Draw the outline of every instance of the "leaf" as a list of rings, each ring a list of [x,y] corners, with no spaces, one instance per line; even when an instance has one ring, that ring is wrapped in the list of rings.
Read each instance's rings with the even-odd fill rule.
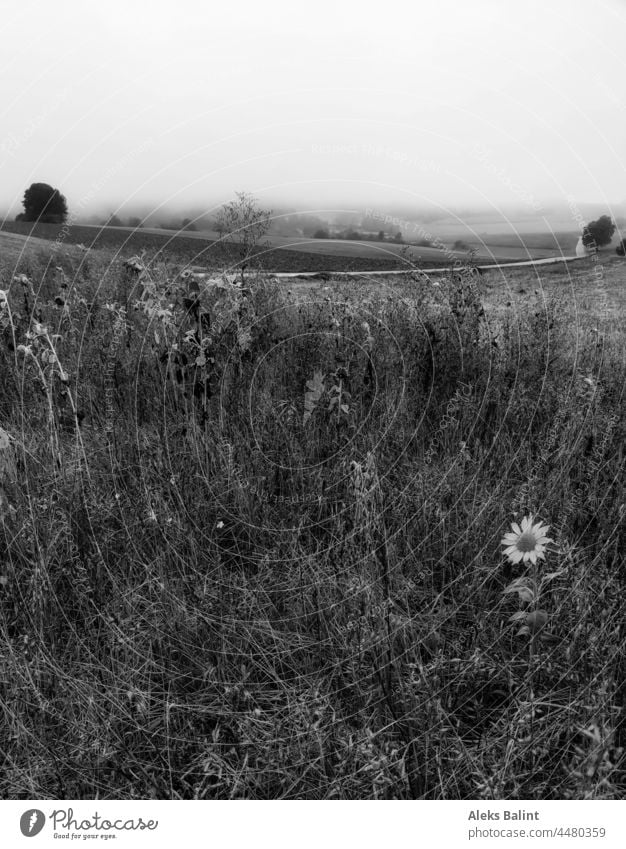
[[[536,636],[544,627],[548,621],[549,617],[547,611],[540,609],[529,612],[521,612],[511,617],[508,621],[518,621],[523,619],[525,624],[517,631],[517,636],[521,636],[526,635],[531,636]]]
[[[305,392],[304,407],[303,424],[306,425],[325,391],[324,380],[324,376],[322,372],[318,370],[314,373],[313,379],[306,382],[307,391]]]
[[[519,611],[509,617],[509,622],[514,622],[524,620],[526,617],[526,611]]]
[[[533,582],[524,577],[516,579],[507,586],[504,590],[504,594],[517,593],[521,602],[531,603],[535,598],[535,588]]]
[[[529,613],[526,618],[526,624],[531,633],[536,633],[542,629],[546,624],[548,620],[548,614],[545,610],[539,609]]]

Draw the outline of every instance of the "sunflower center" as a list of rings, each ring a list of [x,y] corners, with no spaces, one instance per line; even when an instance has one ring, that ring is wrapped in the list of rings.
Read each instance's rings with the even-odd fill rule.
[[[517,547],[519,551],[524,552],[530,552],[534,550],[536,545],[536,538],[532,531],[525,531],[519,538],[517,543]]]

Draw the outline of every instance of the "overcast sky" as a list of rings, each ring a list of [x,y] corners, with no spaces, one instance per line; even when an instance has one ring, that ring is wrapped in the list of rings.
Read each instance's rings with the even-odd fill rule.
[[[626,0],[441,0],[382,3],[328,0],[216,3],[175,0],[53,0],[0,0],[0,174],[0,208],[18,212],[24,189],[33,181],[49,182],[66,194],[71,210],[88,210],[95,200],[114,209],[134,204],[207,207],[230,198],[235,190],[250,190],[266,203],[281,201],[299,208],[396,203],[410,205],[517,204],[531,209],[547,197],[618,203],[626,198],[626,94],[624,87]]]

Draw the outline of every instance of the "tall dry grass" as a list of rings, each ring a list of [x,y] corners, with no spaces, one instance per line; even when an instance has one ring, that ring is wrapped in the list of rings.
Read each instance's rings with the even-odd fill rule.
[[[545,301],[535,312],[489,316],[468,280],[445,281],[438,287],[414,280],[377,293],[327,289],[295,298],[270,279],[251,279],[243,292],[227,282],[197,287],[166,265],[153,265],[137,280],[104,253],[77,266],[34,259],[2,271],[0,424],[4,432],[0,542],[0,795],[5,798],[439,798],[616,798],[623,783],[623,725],[624,377],[623,337],[599,344],[584,315],[573,327],[564,306]],[[510,522],[530,512],[549,523],[555,542],[540,569],[548,623],[537,636],[519,635],[514,617],[525,603],[506,588],[526,571],[503,560],[499,543]]]

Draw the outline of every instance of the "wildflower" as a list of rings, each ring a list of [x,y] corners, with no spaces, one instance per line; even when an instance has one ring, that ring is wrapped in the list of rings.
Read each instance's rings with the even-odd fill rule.
[[[512,532],[507,533],[500,543],[505,547],[504,553],[513,564],[522,561],[536,564],[538,559],[545,559],[545,550],[546,544],[554,541],[545,535],[550,527],[541,523],[533,524],[532,515],[522,518],[521,527],[516,523],[512,523]]]

